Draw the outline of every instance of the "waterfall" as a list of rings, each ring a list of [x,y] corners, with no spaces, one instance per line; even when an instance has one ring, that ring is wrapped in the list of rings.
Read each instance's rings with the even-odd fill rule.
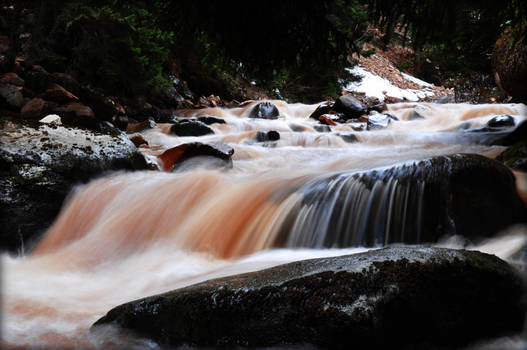
[[[288,104],[273,100],[281,115],[277,120],[257,120],[247,117],[257,101],[237,108],[182,111],[179,116],[189,118],[210,115],[226,120],[224,124],[211,124],[214,134],[197,137],[171,135],[169,124],[140,132],[152,147],[142,149],[144,155],[162,168],[161,153],[187,142],[225,142],[233,148],[232,169],[182,168],[174,172],[152,171],[108,174],[74,190],[53,224],[27,256],[1,255],[3,270],[2,347],[43,348],[71,347],[100,348],[96,339],[91,339],[88,330],[90,325],[113,306],[148,295],[164,292],[212,278],[256,270],[295,260],[352,253],[396,243],[441,243],[452,235],[462,236],[473,244],[506,228],[502,223],[494,224],[493,215],[503,222],[525,222],[525,210],[516,190],[514,176],[504,166],[491,159],[505,149],[483,140],[491,134],[471,131],[482,127],[497,114],[510,114],[518,124],[527,118],[527,108],[523,105],[443,105],[408,103],[390,105],[388,111],[400,119],[381,130],[356,132],[348,122],[332,127],[329,132],[316,132],[318,121],[308,118],[317,105]],[[510,254],[525,242],[525,232],[520,228],[501,251]],[[416,107],[426,119],[405,120]],[[276,131],[280,137],[267,140],[258,132]],[[343,135],[354,134],[358,142],[348,143]],[[468,129],[459,126],[469,121]],[[492,249],[482,244],[480,249]]]

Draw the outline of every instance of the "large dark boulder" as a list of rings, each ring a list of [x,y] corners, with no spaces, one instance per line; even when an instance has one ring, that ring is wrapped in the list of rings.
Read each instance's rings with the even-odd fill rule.
[[[436,242],[444,236],[460,235],[472,241],[491,236],[513,224],[527,221],[527,209],[518,194],[515,184],[515,177],[508,168],[498,161],[477,155],[457,154],[410,162],[392,167],[366,171],[320,176],[302,185],[296,192],[302,196],[302,201],[291,209],[280,230],[274,245],[293,247],[338,247],[383,245],[398,242],[411,243]]]
[[[146,169],[145,159],[125,135],[112,130],[110,134],[103,134],[81,129],[58,126],[40,125],[36,122],[24,125],[8,120],[2,120],[0,131],[0,228],[0,251],[15,251],[29,248],[39,236],[51,223],[59,211],[65,198],[73,187],[107,171],[125,169]]]
[[[504,92],[520,101],[527,101],[527,42],[527,38],[525,35],[525,27],[527,22],[524,21],[515,27],[506,27],[501,35],[495,43],[492,57],[492,61],[495,72],[495,79],[497,84]]]
[[[272,119],[278,119],[279,115],[279,111],[275,105],[273,103],[269,102],[262,102],[255,105],[250,112],[249,117],[249,118]]]
[[[349,94],[345,94],[347,95],[340,96],[335,102],[333,109],[337,112],[345,114],[345,119],[357,118],[364,114],[368,113],[368,107],[363,103],[356,98]]]
[[[524,320],[521,283],[513,268],[497,257],[477,252],[417,247],[393,247],[354,255],[299,261],[256,272],[215,279],[177,290],[134,301],[115,307],[93,325],[92,332],[102,331],[105,325],[112,325],[163,344],[174,346],[185,344],[196,346],[262,346],[302,344],[313,344],[326,348],[381,349],[408,348],[417,349],[458,347],[474,339],[520,330]]]

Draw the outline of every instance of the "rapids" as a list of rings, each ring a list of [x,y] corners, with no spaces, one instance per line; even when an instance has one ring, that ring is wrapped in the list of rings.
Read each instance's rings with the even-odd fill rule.
[[[339,124],[330,132],[316,132],[315,125],[319,123],[308,117],[318,105],[287,104],[281,101],[273,101],[281,113],[278,120],[249,119],[248,114],[257,101],[232,109],[213,108],[180,112],[185,117],[212,115],[225,119],[226,124],[211,124],[215,134],[198,137],[179,137],[168,134],[169,124],[141,132],[151,147],[140,149],[152,163],[163,165],[157,157],[162,151],[189,142],[225,142],[234,148],[233,169],[225,171],[193,166],[174,173],[155,171],[109,174],[75,190],[48,231],[29,253],[18,256],[2,255],[2,346],[9,348],[156,348],[155,344],[134,340],[97,338],[88,331],[92,323],[116,305],[145,296],[167,291],[216,277],[257,270],[296,260],[356,253],[391,243],[386,232],[364,247],[364,233],[373,229],[362,221],[349,221],[348,217],[370,218],[374,226],[380,220],[400,220],[385,224],[388,231],[405,231],[404,222],[418,223],[422,184],[403,190],[394,182],[379,184],[375,190],[364,189],[356,179],[361,172],[373,169],[381,171],[394,165],[413,164],[430,157],[460,153],[473,153],[493,158],[505,148],[487,145],[493,136],[487,133],[469,132],[485,125],[494,116],[504,114],[513,116],[517,125],[527,118],[527,107],[523,105],[484,105],[409,103],[388,105],[388,112],[397,117],[386,129],[356,132],[347,124]],[[507,259],[527,243],[527,230],[520,226],[500,237],[468,247],[491,253]],[[272,130],[280,132],[279,141],[256,142],[256,132]],[[387,210],[373,213],[371,202],[373,197],[383,197]],[[465,241],[447,237],[437,245],[458,247],[467,245]],[[336,228],[327,222],[332,215],[337,219],[338,230],[351,237],[327,235]],[[339,135],[353,133],[359,142],[348,143]],[[412,110],[417,110],[425,119],[407,120]],[[345,196],[345,212],[336,200]],[[317,198],[327,204],[317,208]],[[412,215],[412,221],[405,220],[406,215]]]

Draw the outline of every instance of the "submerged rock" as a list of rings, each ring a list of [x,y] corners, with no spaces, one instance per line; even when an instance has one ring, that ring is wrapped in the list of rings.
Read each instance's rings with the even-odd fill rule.
[[[272,130],[268,131],[258,131],[256,135],[256,141],[258,142],[277,141],[280,139],[280,135],[278,131]]]
[[[98,175],[109,170],[131,169],[145,169],[146,165],[144,158],[124,134],[102,134],[82,129],[43,125],[36,122],[34,127],[3,119],[0,131],[1,146],[0,153],[0,222],[0,250],[8,250],[13,252],[19,249],[30,248],[31,244],[49,225],[58,213],[64,200],[74,185],[85,182]]]
[[[209,134],[214,134],[214,131],[206,124],[202,122],[195,120],[184,120],[176,123],[171,126],[170,132],[178,136],[201,136]]]
[[[204,115],[197,117],[197,120],[208,125],[211,125],[216,123],[219,124],[224,124],[226,123],[224,119],[218,117],[207,115]]]
[[[197,346],[267,346],[293,344],[313,344],[326,348],[381,349],[410,347],[418,349],[431,346],[451,348],[460,346],[474,339],[520,330],[524,319],[521,282],[512,267],[497,257],[477,252],[417,247],[393,247],[352,255],[299,261],[260,271],[211,280],[184,288],[134,301],[115,307],[95,323],[91,330],[95,332],[104,330],[104,325],[112,325],[163,344],[174,346],[187,344]]]
[[[441,156],[387,168],[317,177],[302,186],[295,192],[303,196],[301,203],[291,209],[283,223],[275,242],[275,246],[321,248],[328,247],[373,246],[399,242],[412,244],[437,241],[444,236],[458,235],[471,239],[488,237],[513,224],[527,221],[527,209],[517,193],[514,176],[507,167],[499,162],[477,155],[458,154],[447,156]]]
[[[272,119],[278,119],[279,115],[279,112],[277,108],[273,103],[269,102],[261,102],[254,106],[251,111],[249,115],[249,118]]]

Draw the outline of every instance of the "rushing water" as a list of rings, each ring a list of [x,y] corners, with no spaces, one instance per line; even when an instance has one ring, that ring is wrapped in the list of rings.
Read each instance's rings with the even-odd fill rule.
[[[211,170],[202,163],[174,173],[152,171],[108,175],[77,189],[45,236],[28,255],[16,257],[2,255],[2,346],[17,348],[104,348],[121,344],[124,349],[133,345],[121,339],[98,339],[88,331],[91,324],[113,307],[124,302],[188,285],[211,278],[256,270],[299,259],[355,253],[393,242],[422,242],[420,226],[424,181],[402,182],[390,177],[368,183],[361,174],[375,169],[379,173],[395,165],[402,168],[431,157],[459,153],[474,153],[494,158],[504,147],[486,145],[492,136],[469,131],[483,126],[495,115],[510,114],[517,124],[527,118],[527,108],[523,105],[443,105],[410,103],[389,105],[389,112],[399,118],[383,130],[354,132],[359,142],[347,143],[344,137],[353,131],[349,124],[339,124],[330,132],[316,132],[315,121],[308,118],[317,105],[287,104],[274,100],[280,111],[279,120],[259,120],[247,118],[254,102],[240,108],[185,111],[186,117],[208,114],[223,118],[227,123],[210,125],[216,134],[199,137],[178,137],[167,133],[169,126],[164,124],[141,133],[152,147],[141,149],[149,159],[163,167],[162,161],[156,157],[165,150],[185,142],[226,142],[234,148],[233,170]],[[508,258],[527,242],[525,228],[517,228],[503,237],[472,247]],[[279,141],[257,142],[257,132],[274,130],[280,133]],[[414,108],[426,119],[406,120]],[[439,244],[458,247],[460,242],[450,239]],[[148,343],[137,343],[138,347],[154,346]]]

